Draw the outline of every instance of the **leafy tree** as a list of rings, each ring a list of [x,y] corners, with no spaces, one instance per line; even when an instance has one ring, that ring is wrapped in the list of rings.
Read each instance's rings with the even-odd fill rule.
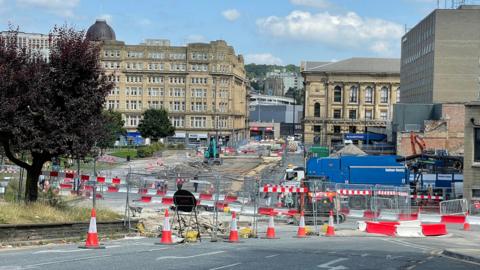
[[[173,136],[175,134],[175,130],[170,121],[168,117],[168,112],[164,109],[149,109],[144,112],[143,117],[139,124],[137,128],[143,138],[150,138],[156,142],[160,138],[164,138],[169,136]]]
[[[84,39],[84,32],[65,27],[54,28],[50,35],[50,49],[48,60],[33,49],[20,48],[17,42],[18,30],[11,29],[4,37],[0,37],[0,105],[0,144],[10,160],[27,171],[25,198],[26,202],[37,201],[38,191],[37,183],[44,163],[58,156],[68,155],[78,158],[84,158],[104,131],[102,117],[103,106],[106,97],[113,86],[104,74],[99,61],[100,46]],[[25,152],[31,157],[31,163],[20,160],[17,154],[21,152]]]
[[[106,110],[102,112],[102,117],[104,122],[103,127],[105,131],[97,143],[97,146],[103,149],[109,148],[114,146],[115,142],[120,136],[124,136],[127,132],[124,126],[124,119],[123,121],[121,113],[111,110]]]

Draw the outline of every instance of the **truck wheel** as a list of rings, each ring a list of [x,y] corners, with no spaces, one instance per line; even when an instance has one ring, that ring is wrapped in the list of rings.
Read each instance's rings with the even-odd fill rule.
[[[360,210],[365,209],[366,205],[366,201],[364,197],[356,196],[352,196],[354,197],[351,197],[348,203],[350,209],[356,210]]]

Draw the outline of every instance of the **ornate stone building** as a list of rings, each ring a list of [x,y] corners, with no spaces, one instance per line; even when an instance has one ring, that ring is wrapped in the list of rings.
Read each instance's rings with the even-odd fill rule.
[[[399,59],[369,58],[353,58],[337,62],[302,62],[302,73],[305,82],[304,129],[304,140],[307,145],[312,144],[331,145],[341,143],[347,133],[355,143],[374,139],[362,134],[374,128],[386,129],[392,117],[393,106],[398,100],[400,63]]]
[[[121,41],[116,40],[114,31],[105,21],[99,20],[88,29],[86,36],[89,40],[102,42],[101,60],[107,74],[116,85],[108,97],[105,105],[106,109],[112,109],[121,112],[127,129],[130,133],[134,134],[144,111],[149,108],[164,108],[169,111],[170,119],[176,130],[174,138],[181,141],[200,142],[205,142],[209,135],[219,134],[226,141],[235,141],[245,138],[247,133],[246,118],[248,110],[246,84],[246,76],[244,68],[244,58],[240,55],[236,55],[234,49],[224,41],[220,40],[207,43],[195,43],[184,46],[171,46],[169,40],[148,40],[138,45],[128,45]]]

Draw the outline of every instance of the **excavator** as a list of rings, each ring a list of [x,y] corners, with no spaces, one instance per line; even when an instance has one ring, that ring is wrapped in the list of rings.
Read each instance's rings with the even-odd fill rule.
[[[210,165],[214,164],[221,165],[223,162],[220,156],[219,146],[218,146],[216,138],[212,136],[209,141],[209,145],[207,149],[205,150],[204,155],[204,163],[208,163]]]

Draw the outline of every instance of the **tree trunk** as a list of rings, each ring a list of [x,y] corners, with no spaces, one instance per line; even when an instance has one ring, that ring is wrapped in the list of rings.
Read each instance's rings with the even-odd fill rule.
[[[42,172],[42,169],[44,162],[43,160],[35,159],[34,157],[31,167],[27,169],[27,176],[25,190],[25,202],[27,203],[36,202],[38,198],[38,179]]]

